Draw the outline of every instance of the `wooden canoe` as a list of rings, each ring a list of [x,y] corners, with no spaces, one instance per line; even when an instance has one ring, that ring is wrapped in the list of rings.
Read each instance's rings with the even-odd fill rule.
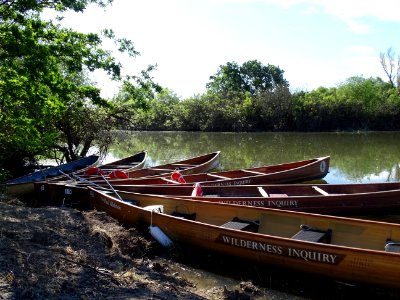
[[[161,242],[170,241],[187,244],[210,251],[214,251],[258,264],[275,265],[279,267],[312,273],[351,283],[362,283],[395,288],[399,288],[400,274],[400,225],[389,223],[280,210],[264,208],[179,199],[164,199],[160,197],[133,203],[119,200],[112,194],[103,192],[89,187],[89,199],[96,209],[105,211],[126,225],[148,224],[153,229],[154,237]],[[124,199],[124,192],[119,194]]]
[[[130,172],[136,170],[142,169],[147,161],[148,155],[147,151],[143,150],[130,156],[108,163],[100,165],[99,168],[105,172],[106,174],[112,171],[119,170],[120,170],[124,172]]]
[[[230,204],[265,207],[287,210],[336,215],[350,215],[367,214],[374,215],[378,214],[400,212],[400,182],[385,183],[345,184],[291,184],[257,185],[213,186],[201,185],[203,196],[192,196],[195,187],[184,185],[114,185],[117,192],[126,190],[125,199],[140,201],[144,199],[155,197],[170,198],[180,198]],[[38,181],[36,189],[38,198],[43,205],[64,205],[84,209],[84,207],[89,208],[85,199],[87,195],[83,185],[60,183],[56,184],[51,182],[43,183]],[[85,205],[80,207],[80,203]],[[103,188],[101,185],[96,187]]]
[[[114,186],[119,190],[133,192],[132,199],[140,200],[145,197],[151,197],[152,195],[182,198],[232,204],[264,207],[327,214],[341,215],[350,214],[380,214],[390,212],[400,211],[400,182],[388,182],[384,183],[344,184],[295,184],[257,185],[216,186],[200,185],[202,196],[197,196],[194,186],[168,185],[122,185]]]
[[[113,180],[112,184],[117,185],[126,184],[141,185],[172,184],[191,185],[197,182],[213,186],[246,185],[277,183],[291,183],[324,178],[328,172],[329,168],[330,156],[317,158],[281,164],[245,169],[232,170],[216,172],[194,174],[186,175],[181,172],[186,183],[180,183],[171,179],[171,172],[167,175],[150,178],[134,178]],[[104,180],[100,180],[95,183],[102,185],[107,185]],[[137,172],[143,171],[139,169]]]
[[[7,194],[15,196],[21,196],[32,193],[34,190],[34,182],[57,178],[64,177],[63,173],[68,174],[73,174],[87,169],[98,164],[99,160],[99,156],[95,155],[91,155],[71,162],[48,168],[41,170],[16,178],[9,180],[5,183],[5,190]]]
[[[144,166],[148,157],[148,152],[143,150],[130,156],[104,164],[84,170],[74,174],[86,178],[91,177],[89,173],[102,173],[105,177],[110,177],[110,173],[118,171],[120,172],[127,173],[137,170],[142,169]]]
[[[214,152],[183,160],[155,166],[134,170],[127,171],[125,172],[128,177],[133,179],[135,178],[150,177],[171,176],[171,172],[178,171],[182,174],[193,174],[202,172],[206,172],[215,168],[219,167],[219,161],[220,151]],[[92,181],[105,181],[99,176],[93,176],[87,177],[83,177]],[[118,178],[106,178],[118,181]]]

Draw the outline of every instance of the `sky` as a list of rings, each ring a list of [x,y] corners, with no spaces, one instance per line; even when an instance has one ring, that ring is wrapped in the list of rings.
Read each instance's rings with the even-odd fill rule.
[[[275,65],[282,69],[292,91],[304,90],[309,91],[321,86],[333,88],[352,76],[375,77],[387,78],[380,63],[380,53],[384,53],[391,47],[398,55],[400,48],[400,0],[213,0],[114,0],[113,4],[104,10],[96,6],[91,6],[83,13],[68,13],[62,24],[82,32],[98,32],[104,28],[113,29],[116,35],[132,40],[140,56],[133,58],[118,56],[126,73],[137,73],[149,64],[157,65],[157,70],[152,73],[155,82],[173,91],[178,97],[187,98],[205,92],[209,77],[215,74],[220,66],[233,61],[240,65],[249,60],[258,60],[264,65]],[[103,74],[97,73],[94,78],[102,89],[102,96],[111,97],[118,91],[118,86],[109,82]]]

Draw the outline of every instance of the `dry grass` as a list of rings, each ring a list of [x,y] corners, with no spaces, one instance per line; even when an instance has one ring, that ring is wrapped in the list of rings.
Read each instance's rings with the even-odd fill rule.
[[[26,207],[16,199],[11,199],[3,197],[0,206],[0,299],[19,299],[23,298],[36,299],[146,299],[150,298],[165,299],[205,299],[206,297],[197,292],[194,285],[169,272],[168,261],[152,256],[155,245],[133,229],[123,228],[113,219],[104,213],[95,211],[83,212],[67,208],[34,208]],[[219,296],[214,299],[223,299]]]

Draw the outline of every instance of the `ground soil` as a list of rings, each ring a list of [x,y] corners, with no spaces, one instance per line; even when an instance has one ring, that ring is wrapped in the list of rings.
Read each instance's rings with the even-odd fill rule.
[[[103,212],[91,211],[80,211],[71,208],[49,207],[36,208],[28,207],[18,200],[2,197],[0,204],[0,299],[175,299],[250,299],[256,290],[251,283],[243,283],[243,290],[230,291],[222,286],[209,289],[198,289],[195,284],[179,276],[179,264],[161,255],[166,252],[153,241],[133,228],[128,229],[123,227],[115,220]]]

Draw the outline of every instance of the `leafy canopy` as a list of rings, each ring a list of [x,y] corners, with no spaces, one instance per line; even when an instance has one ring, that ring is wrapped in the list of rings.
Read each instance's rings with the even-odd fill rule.
[[[71,10],[79,12],[84,10],[88,4],[94,3],[103,7],[112,2],[99,0],[60,0],[44,1],[22,0],[16,1],[6,0],[0,2],[0,168],[11,169],[21,164],[26,159],[31,160],[37,155],[43,155],[56,144],[60,135],[60,125],[66,117],[70,117],[71,107],[98,106],[109,106],[106,100],[101,98],[99,89],[89,82],[75,79],[85,71],[104,70],[115,80],[121,80],[121,64],[116,61],[111,52],[101,49],[103,38],[112,39],[121,52],[126,52],[132,57],[138,54],[129,40],[116,38],[111,30],[104,30],[101,35],[92,33],[84,34],[65,28],[52,21],[44,21],[39,17],[44,8],[50,8],[60,12]]]
[[[253,95],[263,92],[265,92],[275,88],[279,85],[283,85],[287,86],[288,82],[284,79],[283,74],[285,72],[276,66],[268,64],[267,66],[256,60],[252,60],[244,63],[241,67],[235,62],[229,62],[225,65],[220,66],[216,74],[210,77],[210,81],[207,85],[207,89],[212,92],[225,94],[235,92],[248,92]]]

